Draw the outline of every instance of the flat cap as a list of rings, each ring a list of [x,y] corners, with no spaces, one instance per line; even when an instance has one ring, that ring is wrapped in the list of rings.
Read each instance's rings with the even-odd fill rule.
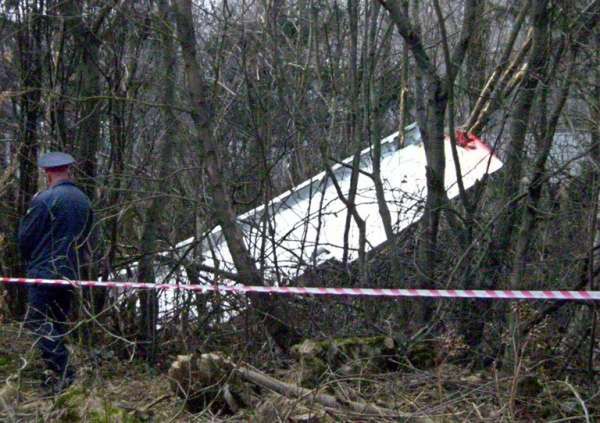
[[[61,152],[49,152],[41,157],[38,162],[39,167],[46,169],[51,168],[66,166],[71,164],[75,162],[75,159],[69,154]]]

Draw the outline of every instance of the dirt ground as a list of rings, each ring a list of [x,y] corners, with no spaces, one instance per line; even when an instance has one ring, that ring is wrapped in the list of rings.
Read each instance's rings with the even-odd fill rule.
[[[172,394],[166,369],[156,370],[139,361],[116,356],[107,348],[100,353],[88,353],[81,345],[71,345],[73,359],[78,371],[77,382],[59,397],[46,397],[40,385],[44,367],[34,347],[34,340],[18,323],[0,323],[0,422],[196,422],[269,421],[294,422],[383,421],[374,417],[344,415],[304,400],[286,401],[270,392],[263,391],[261,406],[251,410],[242,410],[232,416],[210,414],[208,410],[194,414],[187,412],[183,401]],[[557,380],[556,375],[541,366],[534,371],[524,365],[516,375],[499,373],[492,368],[476,371],[447,362],[438,362],[428,369],[405,366],[394,372],[379,374],[369,373],[345,376],[333,372],[325,376],[319,388],[345,401],[360,399],[382,407],[414,414],[414,421],[447,422],[552,421],[596,421],[600,415],[600,392],[594,382],[585,384],[586,377],[576,381],[569,373]],[[286,378],[286,370],[270,369],[266,362],[263,371],[280,378]]]
[[[94,421],[94,415],[98,421],[137,421],[176,422],[189,421],[193,417],[186,413],[183,402],[173,400],[168,380],[165,375],[147,367],[142,363],[120,359],[109,354],[100,355],[84,353],[84,349],[76,345],[70,345],[74,364],[77,368],[77,381],[63,395],[56,397],[48,397],[41,385],[43,378],[44,366],[34,345],[34,339],[17,323],[0,323],[0,421],[33,422]],[[108,419],[102,417],[98,410],[102,410]]]

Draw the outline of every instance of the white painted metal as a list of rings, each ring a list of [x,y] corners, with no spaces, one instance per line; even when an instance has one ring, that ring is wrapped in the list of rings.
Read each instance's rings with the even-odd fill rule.
[[[267,206],[263,205],[238,217],[238,221],[245,233],[247,246],[264,274],[274,282],[298,277],[308,269],[331,259],[342,260],[347,209],[343,201],[339,198],[334,185],[324,171],[273,199]],[[396,145],[397,132],[382,140],[381,174],[387,203],[390,210],[395,231],[400,232],[421,217],[426,190],[425,168],[426,164],[425,154],[418,127],[414,124],[405,129],[406,146],[399,150]],[[366,222],[367,252],[386,241],[385,231],[379,213],[373,180],[364,173],[372,173],[372,151],[369,147],[361,152],[361,173],[358,183],[357,212]],[[492,173],[501,168],[502,163],[485,145],[476,144],[469,148],[458,147],[459,159],[465,188],[469,188],[486,174]],[[220,227],[215,227],[201,243],[202,264],[230,272],[236,272]],[[455,169],[450,147],[450,141],[446,140],[446,166],[445,183],[450,199],[458,195]],[[352,157],[333,167],[333,171],[343,193],[347,195],[349,189]],[[358,256],[359,231],[353,221],[349,234],[349,261],[355,260]],[[195,241],[191,238],[180,243],[177,247],[184,247]],[[203,277],[212,280],[213,276],[207,273]]]

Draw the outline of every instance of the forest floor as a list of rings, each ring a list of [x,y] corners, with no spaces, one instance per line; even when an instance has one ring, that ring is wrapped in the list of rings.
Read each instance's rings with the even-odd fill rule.
[[[172,401],[169,382],[165,372],[160,372],[150,368],[142,362],[123,360],[115,357],[99,356],[92,359],[90,354],[85,354],[81,348],[70,345],[74,363],[78,369],[77,381],[60,396],[48,396],[42,386],[44,366],[34,345],[34,339],[23,330],[19,324],[0,324],[0,421],[21,422],[73,422],[80,421],[123,422],[136,421],[177,422],[190,421],[190,416],[186,414],[183,402]]]
[[[77,382],[59,397],[46,397],[40,385],[44,367],[33,345],[33,340],[17,323],[1,323],[0,328],[0,422],[193,422],[272,421],[291,422],[384,421],[375,417],[346,415],[305,402],[301,408],[295,407],[302,401],[280,402],[272,393],[265,393],[260,410],[242,410],[232,416],[219,416],[207,411],[191,415],[182,400],[173,395],[166,369],[154,369],[137,360],[119,359],[106,352],[93,359],[78,346],[71,346],[78,375]],[[408,366],[390,373],[378,374],[369,373],[348,377],[333,374],[323,381],[323,389],[345,400],[360,400],[413,415],[409,421],[452,422],[545,421],[597,421],[600,417],[600,391],[594,383],[577,382],[567,377],[553,378],[552,372],[528,371],[525,366],[519,370],[518,377],[489,369],[478,371],[441,361],[426,370]],[[291,377],[291,369],[270,369],[266,363],[261,370],[281,379]]]

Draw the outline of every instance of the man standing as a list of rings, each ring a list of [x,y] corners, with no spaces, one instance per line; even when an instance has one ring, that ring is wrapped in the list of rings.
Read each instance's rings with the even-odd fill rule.
[[[34,197],[26,214],[21,221],[18,235],[19,245],[22,256],[27,263],[27,277],[32,278],[78,280],[83,266],[90,260],[92,245],[91,235],[94,220],[90,200],[72,181],[71,166],[75,161],[71,155],[54,151],[40,158],[39,165],[46,173],[48,188]],[[71,307],[73,288],[68,286],[34,285],[29,287],[28,296],[28,311],[25,325],[39,337],[38,346],[47,368],[56,374],[43,382],[53,394],[62,391],[72,384],[75,378],[75,371],[69,361],[69,353],[64,343],[67,330],[66,323]]]

